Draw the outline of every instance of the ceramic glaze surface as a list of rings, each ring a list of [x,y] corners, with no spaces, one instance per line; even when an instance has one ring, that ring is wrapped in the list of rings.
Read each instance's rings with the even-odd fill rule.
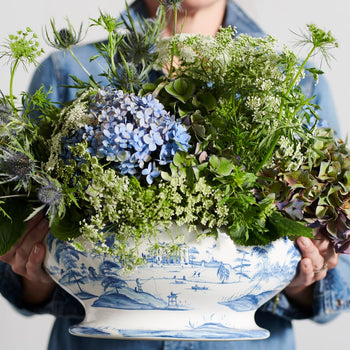
[[[256,246],[250,247],[236,246],[226,234],[220,232],[218,239],[210,237],[196,241],[194,233],[182,232],[187,236],[182,259],[150,254],[145,246],[143,253],[147,263],[126,274],[116,257],[92,254],[75,250],[72,246],[49,235],[47,239],[48,252],[45,267],[53,279],[82,303],[86,312],[86,317],[82,323],[71,328],[70,332],[76,335],[109,338],[223,340],[263,339],[269,336],[269,332],[258,327],[254,321],[254,312],[263,304],[284,288],[294,276],[301,255],[289,239],[280,239],[267,246]],[[164,241],[169,240],[169,236],[164,235]]]

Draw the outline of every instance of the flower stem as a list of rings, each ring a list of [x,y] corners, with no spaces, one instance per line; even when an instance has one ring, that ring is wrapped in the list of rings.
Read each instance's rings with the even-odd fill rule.
[[[307,56],[299,68],[292,81],[283,96],[287,96],[290,92],[298,79],[300,76],[306,64],[310,58],[313,54],[317,47],[316,45],[313,45]],[[269,149],[268,150],[263,159],[255,170],[256,175],[257,174],[271,157],[280,137],[280,133],[279,131],[274,137]],[[282,97],[278,118],[280,120],[282,117],[282,115],[284,104],[285,99]]]
[[[0,200],[1,199],[15,198],[28,197],[27,194],[19,194],[15,195],[12,195],[0,196]]]
[[[10,83],[9,92],[10,102],[13,109],[16,110],[15,103],[14,103],[13,86],[15,72],[18,66],[19,62],[19,57],[15,62],[11,71]]]
[[[174,71],[174,56],[175,52],[174,43],[172,43],[172,52],[170,66],[169,75],[169,77],[170,79]],[[174,6],[174,26],[173,33],[174,37],[176,35],[177,21],[177,8],[175,4]]]
[[[113,47],[112,49],[109,50],[109,57],[111,64],[112,68],[112,72],[115,76],[117,75],[117,71],[115,63],[115,56],[116,52]],[[111,33],[110,36],[109,41],[112,41],[113,38],[111,37]],[[113,42],[115,41],[114,39]]]
[[[70,53],[74,59],[86,74],[90,77],[91,75],[89,72],[82,64],[76,56],[70,46],[68,49]]]
[[[177,22],[177,8],[175,4],[174,6],[174,35],[176,34]]]
[[[317,47],[317,46],[314,45],[303,62],[295,76],[286,93],[287,94],[289,93],[295,84],[297,80],[301,74],[306,64],[310,58],[313,54]]]

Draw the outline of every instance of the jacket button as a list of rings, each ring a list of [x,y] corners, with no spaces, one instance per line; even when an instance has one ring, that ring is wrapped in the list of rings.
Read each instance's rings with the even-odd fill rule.
[[[337,307],[342,307],[343,305],[343,300],[339,298],[336,300],[336,303]]]

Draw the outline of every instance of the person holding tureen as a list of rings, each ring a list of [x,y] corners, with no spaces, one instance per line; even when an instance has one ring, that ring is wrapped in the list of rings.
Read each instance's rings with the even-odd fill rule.
[[[55,284],[42,268],[45,252],[43,241],[49,229],[48,221],[42,213],[28,222],[27,230],[18,243],[7,253],[0,257],[0,291],[22,314],[50,313],[57,317],[52,332],[48,349],[116,349],[200,349],[207,350],[219,348],[224,349],[295,349],[291,320],[308,318],[320,322],[326,322],[334,318],[340,311],[348,309],[350,304],[350,280],[345,276],[350,274],[350,260],[346,257],[338,257],[328,240],[317,233],[314,240],[303,237],[296,239],[302,255],[296,276],[280,295],[262,306],[255,315],[258,325],[270,331],[272,335],[266,340],[231,342],[199,342],[183,341],[179,342],[163,341],[108,340],[76,337],[68,334],[68,328],[83,318],[83,308],[76,300]],[[238,32],[254,36],[264,35],[263,31],[231,0],[183,0],[177,22],[183,33],[200,33],[214,36],[221,26],[235,25]],[[79,69],[69,56],[58,52],[48,57],[38,69],[33,78],[30,90],[35,91],[43,83],[48,90],[52,85],[53,89],[52,100],[64,103],[74,98],[73,90],[63,87],[71,84],[70,75],[74,75],[83,80],[85,77],[79,73]],[[322,79],[315,87],[312,81],[307,79],[303,82],[305,90],[311,95],[316,94],[317,104],[321,106],[320,117],[326,120],[333,129],[338,129],[335,113],[327,84]],[[130,7],[130,13],[135,19],[138,14],[145,17],[155,17],[158,5],[158,0],[136,0]],[[92,44],[76,48],[76,54],[82,62],[88,66],[91,73],[96,76],[103,68],[88,59],[96,53]],[[173,31],[174,22],[171,16],[169,23],[162,34],[169,37]]]

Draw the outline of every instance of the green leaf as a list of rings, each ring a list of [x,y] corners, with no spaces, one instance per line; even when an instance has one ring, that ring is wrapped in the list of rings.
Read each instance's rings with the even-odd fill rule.
[[[146,83],[142,85],[142,89],[139,92],[141,96],[142,94],[142,96],[148,93],[152,93],[156,88],[156,85],[152,83]]]
[[[310,238],[314,238],[313,233],[313,229],[306,226],[302,223],[297,221],[292,220],[286,217],[282,216],[282,214],[278,212],[274,212],[268,219],[267,223],[267,227],[271,232],[276,234],[280,237],[287,236],[291,238],[296,238],[302,236]]]
[[[213,167],[215,169],[217,169],[219,167],[220,163],[219,157],[218,157],[215,155],[211,155],[210,159],[209,157],[209,162],[212,168]]]
[[[98,54],[95,55],[90,57],[89,62],[91,62],[96,59],[100,57],[100,55]]]
[[[343,180],[340,184],[344,190],[346,192],[350,192],[350,171],[348,170],[346,170],[343,175]]]
[[[203,106],[206,110],[208,112],[212,111],[215,109],[216,105],[216,100],[214,96],[211,93],[207,92],[199,92],[193,99],[193,104],[198,107]]]
[[[165,86],[165,90],[172,96],[184,103],[192,96],[195,90],[195,84],[191,81],[189,79],[179,78],[173,81],[167,85]]]
[[[312,74],[313,78],[317,83],[319,76],[320,75],[324,73],[324,72],[320,70],[313,67],[305,69],[307,71]]]
[[[188,84],[186,80],[182,78],[178,78],[180,79],[176,79],[173,83],[173,88],[176,93],[180,95],[182,95],[186,94],[188,88]]]
[[[220,164],[217,170],[219,175],[226,176],[230,175],[234,167],[232,163],[229,159],[225,158],[220,158]]]
[[[4,255],[20,238],[24,232],[26,228],[27,224],[25,221],[28,216],[31,212],[32,208],[29,204],[24,202],[20,199],[7,199],[5,204],[2,205],[2,209],[6,212],[6,214],[0,211],[0,255]]]
[[[319,205],[316,207],[315,213],[317,218],[321,218],[322,220],[323,216],[324,218],[328,210],[327,206]]]
[[[237,243],[241,245],[245,245],[247,244],[247,240],[249,237],[248,232],[246,226],[242,225],[238,223],[234,223],[230,228],[229,233],[230,237]]]
[[[178,151],[175,155],[173,159],[173,163],[177,166],[180,166],[184,164],[185,160],[185,156],[186,154],[184,152]]]
[[[195,134],[201,138],[204,138],[206,134],[206,130],[204,126],[200,124],[193,124],[193,126],[192,126],[195,133]]]
[[[188,167],[187,169],[186,167],[186,183],[190,189],[191,187],[192,189],[193,185],[195,178],[195,173],[192,167]]]
[[[76,207],[67,208],[66,213],[64,217],[60,219],[57,216],[52,223],[50,229],[53,236],[63,241],[66,241],[80,236],[79,226],[79,222],[83,219],[83,215],[78,211]]]
[[[326,180],[329,179],[328,170],[330,163],[331,162],[326,162],[322,161],[320,165],[320,169],[319,171],[318,178],[322,180]]]
[[[234,167],[234,166],[230,160],[226,158],[222,157],[212,156],[209,158],[209,162],[212,167],[218,174],[222,176],[226,176],[230,175]]]
[[[171,181],[172,177],[168,172],[163,171],[162,170],[160,174],[162,178],[162,179],[166,181]]]

